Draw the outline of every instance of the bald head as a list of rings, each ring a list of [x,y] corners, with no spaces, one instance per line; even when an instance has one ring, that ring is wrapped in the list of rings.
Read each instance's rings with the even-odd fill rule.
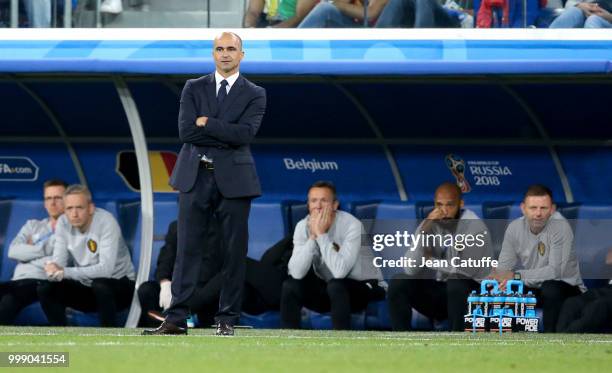
[[[437,210],[436,215],[443,219],[455,219],[459,218],[460,210],[463,206],[462,193],[460,188],[456,184],[449,182],[445,182],[436,188],[434,199],[435,210]]]
[[[462,192],[459,186],[458,186],[454,183],[449,182],[445,182],[438,186],[438,187],[435,192],[436,197],[439,194],[444,194],[460,200],[462,199]]]
[[[218,41],[224,38],[230,38],[238,43],[239,46],[239,50],[242,51],[242,41],[241,37],[237,34],[232,32],[222,32],[215,37],[213,41],[215,46],[218,42]]]
[[[225,78],[230,76],[239,72],[240,63],[244,55],[242,48],[242,40],[237,34],[230,32],[223,32],[214,39],[213,54],[213,59],[214,59],[217,72]]]

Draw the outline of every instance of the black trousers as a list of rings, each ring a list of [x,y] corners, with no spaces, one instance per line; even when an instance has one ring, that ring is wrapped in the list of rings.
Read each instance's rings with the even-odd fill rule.
[[[536,295],[537,301],[537,306],[542,308],[543,312],[543,331],[546,333],[554,333],[559,319],[559,315],[563,304],[565,300],[571,297],[576,296],[581,294],[579,287],[570,285],[563,281],[551,280],[543,282],[540,288],[529,288],[524,289],[524,292],[532,291]]]
[[[287,276],[274,266],[254,260],[246,257],[246,273],[243,292],[242,310],[251,314],[259,314],[267,311],[280,310],[280,297],[283,280]],[[206,282],[200,282],[187,302],[191,313],[196,313],[201,325],[207,326],[215,322],[213,318],[218,308],[223,279],[222,274],[218,274]],[[157,322],[149,318],[146,314],[149,310],[163,311],[159,306],[159,300],[160,284],[154,280],[141,284],[138,290],[138,294],[142,310],[141,320],[141,326],[148,327],[157,326]]]
[[[449,319],[449,327],[451,331],[464,331],[464,316],[467,312],[467,297],[470,292],[479,288],[479,284],[471,279],[450,279],[444,282],[427,279],[415,279],[405,275],[397,275],[390,282],[388,294],[388,303],[392,329],[396,331],[402,331],[411,330],[412,308],[429,318],[437,320]]]
[[[479,288],[479,283],[471,279],[450,279],[446,281],[440,281],[424,279],[416,279],[402,274],[394,277],[389,284],[389,293],[387,297],[389,305],[389,315],[391,319],[391,328],[396,331],[411,330],[412,312],[413,308],[431,319],[442,321],[448,319],[450,331],[460,331],[464,330],[463,317],[467,312],[467,297],[470,292]]]
[[[23,279],[1,283],[0,284],[0,325],[11,325],[16,317],[22,309],[38,300],[37,289],[39,282],[43,282],[42,280],[30,279]]]
[[[242,292],[245,275],[245,261],[248,244],[248,219],[252,198],[240,198],[232,199],[224,198],[219,191],[214,178],[213,170],[200,168],[194,188],[187,193],[180,193],[179,200],[178,235],[177,255],[172,278],[172,304],[167,313],[167,321],[183,326],[189,312],[189,300],[193,294],[199,281],[203,250],[207,249],[207,228],[215,214],[218,221],[225,253],[221,270],[222,282],[218,311],[215,317],[216,321],[232,324],[237,323],[241,310]]]
[[[612,285],[608,285],[607,287],[592,289],[580,295],[568,298],[564,302],[559,315],[556,332],[565,333],[600,333],[612,328]]]
[[[305,307],[320,313],[331,311],[332,325],[333,329],[340,330],[350,329],[350,320],[351,312],[356,312],[364,310],[370,301],[381,300],[385,298],[385,292],[378,284],[378,280],[358,281],[350,279],[333,279],[327,282],[319,278],[311,269],[303,279],[299,280],[289,277],[283,282],[281,300],[281,328],[299,329],[301,325],[301,308]]]
[[[102,327],[111,327],[118,326],[116,320],[116,312],[128,307],[132,300],[135,282],[126,277],[119,279],[105,278],[93,279],[91,286],[86,286],[76,280],[64,280],[60,282],[41,282],[36,290],[42,307],[51,325],[58,326],[63,326],[67,325],[65,310],[69,307],[86,312],[98,312]]]
[[[218,309],[220,284],[216,285],[209,282],[209,285],[198,286],[191,297],[188,301],[190,312],[196,314],[201,325],[208,326],[214,323],[214,316]],[[142,311],[140,321],[140,327],[156,327],[160,323],[147,316],[147,312],[151,310],[161,312],[163,311],[159,304],[159,300],[160,284],[155,281],[149,281],[140,285],[138,291],[138,295]],[[214,279],[221,280],[221,275]]]

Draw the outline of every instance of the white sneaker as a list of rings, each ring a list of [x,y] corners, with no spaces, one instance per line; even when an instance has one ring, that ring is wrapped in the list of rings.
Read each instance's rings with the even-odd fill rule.
[[[100,12],[105,13],[118,14],[122,12],[122,0],[104,0],[100,7]]]

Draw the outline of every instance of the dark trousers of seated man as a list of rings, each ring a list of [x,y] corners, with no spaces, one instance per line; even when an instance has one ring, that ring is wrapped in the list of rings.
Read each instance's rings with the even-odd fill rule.
[[[543,314],[543,331],[546,333],[555,333],[561,309],[565,300],[571,297],[582,294],[579,287],[570,285],[563,281],[551,280],[543,282],[540,288],[536,288],[526,287],[524,290],[525,295],[529,290],[537,297],[537,307],[542,308]]]
[[[412,310],[413,308],[430,319],[441,321],[448,318],[450,331],[464,331],[464,316],[467,312],[467,296],[473,290],[478,290],[480,287],[479,283],[471,279],[449,279],[445,281],[438,281],[431,279],[417,279],[403,274],[394,276],[389,285],[388,296],[388,303],[392,329],[396,331],[404,331],[411,330]]]
[[[65,280],[58,282],[41,282],[37,289],[39,300],[50,324],[56,326],[67,326],[66,313],[66,306],[84,312],[93,312],[97,311],[100,319],[101,326],[106,327],[118,326],[116,320],[116,311],[126,309],[131,303],[135,284],[133,280],[124,277],[120,279],[104,278],[93,279],[91,286],[85,286],[81,282],[72,280]]]
[[[266,262],[257,261],[246,257],[246,267],[245,280],[242,298],[242,311],[251,314],[260,314],[267,311],[279,310],[281,289],[283,282],[286,277],[286,272]],[[200,325],[204,327],[214,324],[214,317],[218,308],[220,294],[223,283],[223,278],[219,272],[206,282],[199,283],[194,292],[187,302],[191,313],[196,314]],[[156,327],[159,323],[149,318],[146,314],[150,310],[162,311],[159,305],[160,284],[154,280],[141,284],[138,290],[138,294],[142,311],[140,322],[142,327]]]
[[[386,291],[378,285],[378,280],[359,281],[351,279],[333,279],[327,282],[319,278],[311,268],[306,276],[300,280],[290,277],[285,280],[282,287],[281,304],[281,327],[289,329],[299,329],[301,325],[301,308],[305,307],[320,313],[331,311],[332,327],[336,330],[345,330],[350,329],[351,313],[364,310],[370,301],[384,300]]]
[[[612,327],[612,284],[605,287],[592,289],[580,295],[574,296],[565,300],[560,312],[557,324],[557,332],[564,333],[601,333]]]
[[[29,279],[23,279],[0,283],[0,325],[9,325],[13,324],[16,317],[22,309],[38,300],[37,291],[37,286],[43,280]]]

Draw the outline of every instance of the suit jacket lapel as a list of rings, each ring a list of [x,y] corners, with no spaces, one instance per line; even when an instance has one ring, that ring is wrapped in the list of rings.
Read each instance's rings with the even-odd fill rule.
[[[244,79],[241,74],[239,76],[221,105],[218,112],[223,114],[227,108],[231,107],[231,105],[235,100],[240,93],[244,86]]]
[[[209,76],[206,87],[206,94],[207,98],[208,106],[211,112],[211,116],[216,117],[219,110],[217,106],[216,91],[215,73],[211,73]]]

